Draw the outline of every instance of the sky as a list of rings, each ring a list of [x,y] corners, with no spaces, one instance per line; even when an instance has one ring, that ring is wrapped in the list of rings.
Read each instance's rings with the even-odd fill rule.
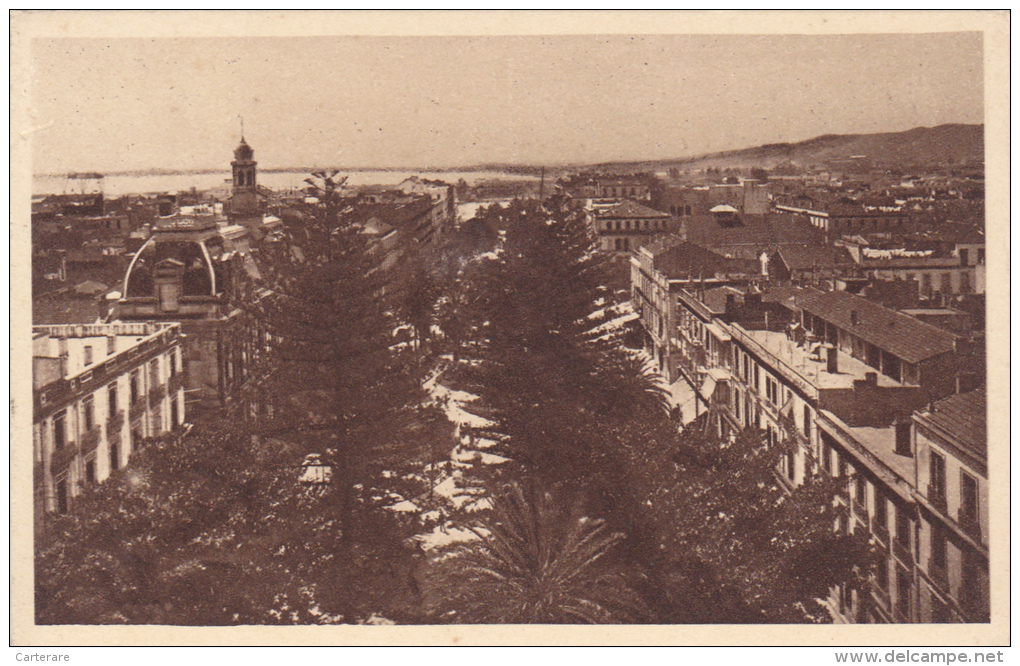
[[[951,123],[984,122],[982,37],[978,32],[886,35],[638,35],[451,37],[381,37],[34,39],[31,51],[31,117],[34,173],[227,168],[243,122],[245,136],[262,168],[302,166],[451,168],[482,163],[579,164],[613,160],[665,159],[778,142],[794,142],[823,134],[885,132]]]

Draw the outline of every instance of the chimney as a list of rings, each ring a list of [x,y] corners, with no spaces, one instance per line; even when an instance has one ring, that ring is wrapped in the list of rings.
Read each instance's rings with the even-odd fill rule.
[[[838,374],[838,348],[834,345],[826,345],[826,371],[831,374]]]
[[[911,434],[911,422],[909,418],[901,416],[894,422],[895,434],[895,453],[903,456],[912,457]]]
[[[865,372],[865,384],[870,387],[877,387],[877,372]]]
[[[725,314],[731,314],[735,310],[736,300],[735,295],[731,293],[727,293],[725,296]]]

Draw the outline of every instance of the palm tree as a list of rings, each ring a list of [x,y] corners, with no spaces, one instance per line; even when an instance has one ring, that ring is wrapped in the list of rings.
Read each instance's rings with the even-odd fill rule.
[[[486,524],[470,527],[480,539],[450,556],[437,561],[439,586],[447,588],[439,591],[441,611],[444,618],[466,623],[615,623],[633,621],[641,615],[637,597],[628,584],[624,570],[612,561],[612,551],[624,535],[607,531],[604,521],[580,515],[580,503],[559,502],[552,492],[536,492],[529,498],[518,484],[503,488],[492,497],[492,516]]]

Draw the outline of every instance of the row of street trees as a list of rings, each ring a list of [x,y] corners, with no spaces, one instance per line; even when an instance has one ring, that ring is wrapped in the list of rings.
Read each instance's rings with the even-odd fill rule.
[[[37,622],[48,623],[236,624],[393,621],[402,622],[823,622],[822,599],[833,584],[857,584],[868,557],[868,544],[832,533],[834,486],[815,482],[788,495],[771,478],[778,453],[749,432],[732,443],[679,433],[658,383],[641,355],[623,345],[626,329],[613,325],[615,297],[606,287],[609,264],[596,250],[582,210],[568,199],[516,200],[507,207],[491,206],[433,250],[412,252],[395,276],[380,270],[382,258],[344,214],[336,174],[324,173],[309,181],[317,198],[292,219],[283,240],[262,245],[257,258],[263,277],[246,296],[243,313],[255,340],[250,391],[258,420],[221,427],[200,424],[188,438],[155,443],[134,455],[131,467],[86,494],[73,515],[57,520],[36,551]],[[471,465],[469,482],[486,487],[491,509],[454,519],[478,537],[468,544],[429,558],[417,545],[418,520],[387,509],[396,499],[428,496],[438,461],[454,448],[453,426],[425,389],[426,379],[438,373],[445,384],[478,396],[471,408],[495,425],[460,442],[506,460],[498,465]],[[297,483],[301,459],[319,453],[334,469],[328,492],[311,491]]]

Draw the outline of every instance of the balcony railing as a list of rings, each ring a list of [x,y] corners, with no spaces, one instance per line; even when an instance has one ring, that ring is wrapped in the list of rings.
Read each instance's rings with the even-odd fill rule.
[[[116,410],[107,420],[107,432],[109,436],[119,433],[125,421],[125,415],[124,410]]]
[[[128,412],[129,416],[129,419],[134,420],[143,414],[147,411],[148,405],[145,395],[140,395],[135,401],[130,404]]]
[[[911,566],[913,562],[913,556],[909,544],[905,544],[898,538],[893,540],[892,545],[892,550],[895,557],[902,563],[906,565]]]
[[[948,575],[947,570],[944,565],[935,564],[933,560],[929,559],[927,570],[930,578],[941,590],[948,591],[949,589]]]
[[[976,515],[966,512],[962,506],[958,511],[957,518],[957,522],[962,529],[969,535],[979,541],[981,541],[982,536],[980,523]]]
[[[78,442],[72,442],[66,444],[62,447],[54,450],[51,457],[51,472],[58,472],[67,469],[72,461],[78,453]]]
[[[81,438],[80,448],[83,454],[89,454],[97,449],[100,438],[100,429],[96,426],[84,433]]]

